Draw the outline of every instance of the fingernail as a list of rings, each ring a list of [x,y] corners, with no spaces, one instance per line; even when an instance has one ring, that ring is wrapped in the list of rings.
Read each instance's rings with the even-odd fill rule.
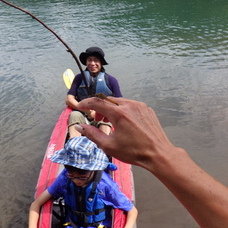
[[[76,130],[81,133],[85,130],[84,129],[81,125],[77,124],[76,123],[75,128]]]

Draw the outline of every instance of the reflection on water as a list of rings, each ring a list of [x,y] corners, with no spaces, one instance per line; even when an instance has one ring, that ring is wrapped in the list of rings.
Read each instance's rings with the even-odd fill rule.
[[[227,27],[228,2],[224,0],[212,0],[208,1],[198,0],[189,1],[185,0],[141,1],[132,0],[70,1],[54,0],[16,1],[12,2],[34,14],[55,31],[78,55],[89,46],[101,46],[104,50],[109,64],[106,68],[107,72],[117,77],[125,97],[146,102],[150,106],[154,108],[172,142],[187,149],[194,160],[215,177],[227,185],[227,168],[228,108],[228,85],[226,77],[228,68]],[[33,198],[34,190],[45,150],[53,127],[64,105],[64,101],[67,90],[62,81],[61,74],[67,68],[72,68],[75,73],[79,71],[73,59],[58,40],[40,24],[29,16],[0,2],[0,53],[0,86],[1,90],[0,103],[1,138],[0,193],[0,206],[3,212],[0,216],[0,227],[26,227],[28,207]],[[160,182],[141,168],[135,167],[136,197],[139,212],[138,227],[152,228],[183,227],[197,227],[192,218]]]

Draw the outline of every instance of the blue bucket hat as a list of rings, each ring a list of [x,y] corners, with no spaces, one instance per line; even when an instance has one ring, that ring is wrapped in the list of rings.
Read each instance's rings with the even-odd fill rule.
[[[80,169],[92,171],[100,170],[104,170],[108,165],[108,159],[106,155],[102,150],[97,147],[98,146],[86,137],[84,136],[79,136],[81,137],[76,137],[72,138],[66,143],[64,148],[55,152],[51,158],[51,161],[57,163],[72,166]]]

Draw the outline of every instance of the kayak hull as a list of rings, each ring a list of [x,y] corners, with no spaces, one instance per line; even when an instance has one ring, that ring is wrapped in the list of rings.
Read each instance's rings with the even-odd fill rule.
[[[53,130],[42,164],[39,176],[37,183],[35,194],[35,198],[36,198],[53,183],[56,178],[60,172],[63,168],[63,166],[59,164],[50,161],[51,156],[58,150],[62,149],[66,141],[68,127],[68,123],[67,125],[69,115],[72,111],[69,107],[65,107],[60,116]],[[134,183],[133,178],[132,169],[131,165],[121,162],[117,159],[113,158],[112,162],[119,168],[116,171],[112,172],[112,176],[119,186],[121,191],[134,203],[135,198],[134,191]],[[50,200],[41,207],[40,216],[37,228],[52,228],[52,221],[53,213],[52,215],[53,202],[54,201]],[[123,228],[125,224],[126,220],[126,214],[122,211],[114,208],[113,213],[113,223],[112,228]]]

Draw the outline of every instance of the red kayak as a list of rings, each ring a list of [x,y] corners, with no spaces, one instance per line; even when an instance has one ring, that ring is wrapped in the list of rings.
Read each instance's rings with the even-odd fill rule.
[[[66,141],[67,133],[67,125],[68,117],[72,110],[68,107],[66,107],[61,114],[55,126],[50,139],[44,158],[40,172],[38,180],[35,195],[35,199],[45,190],[50,186],[63,168],[63,166],[59,164],[51,162],[50,159],[54,152],[63,148]],[[112,162],[119,168],[111,174],[113,178],[118,184],[122,192],[134,203],[134,186],[132,170],[131,165],[121,162],[117,159],[113,158]],[[53,213],[53,201],[51,200],[46,203],[43,206],[40,213],[40,217],[39,221],[38,228],[49,228],[53,227],[52,222],[54,216]],[[125,224],[126,218],[126,214],[124,214],[122,210],[114,209],[113,212],[113,223],[112,228],[123,228]]]

